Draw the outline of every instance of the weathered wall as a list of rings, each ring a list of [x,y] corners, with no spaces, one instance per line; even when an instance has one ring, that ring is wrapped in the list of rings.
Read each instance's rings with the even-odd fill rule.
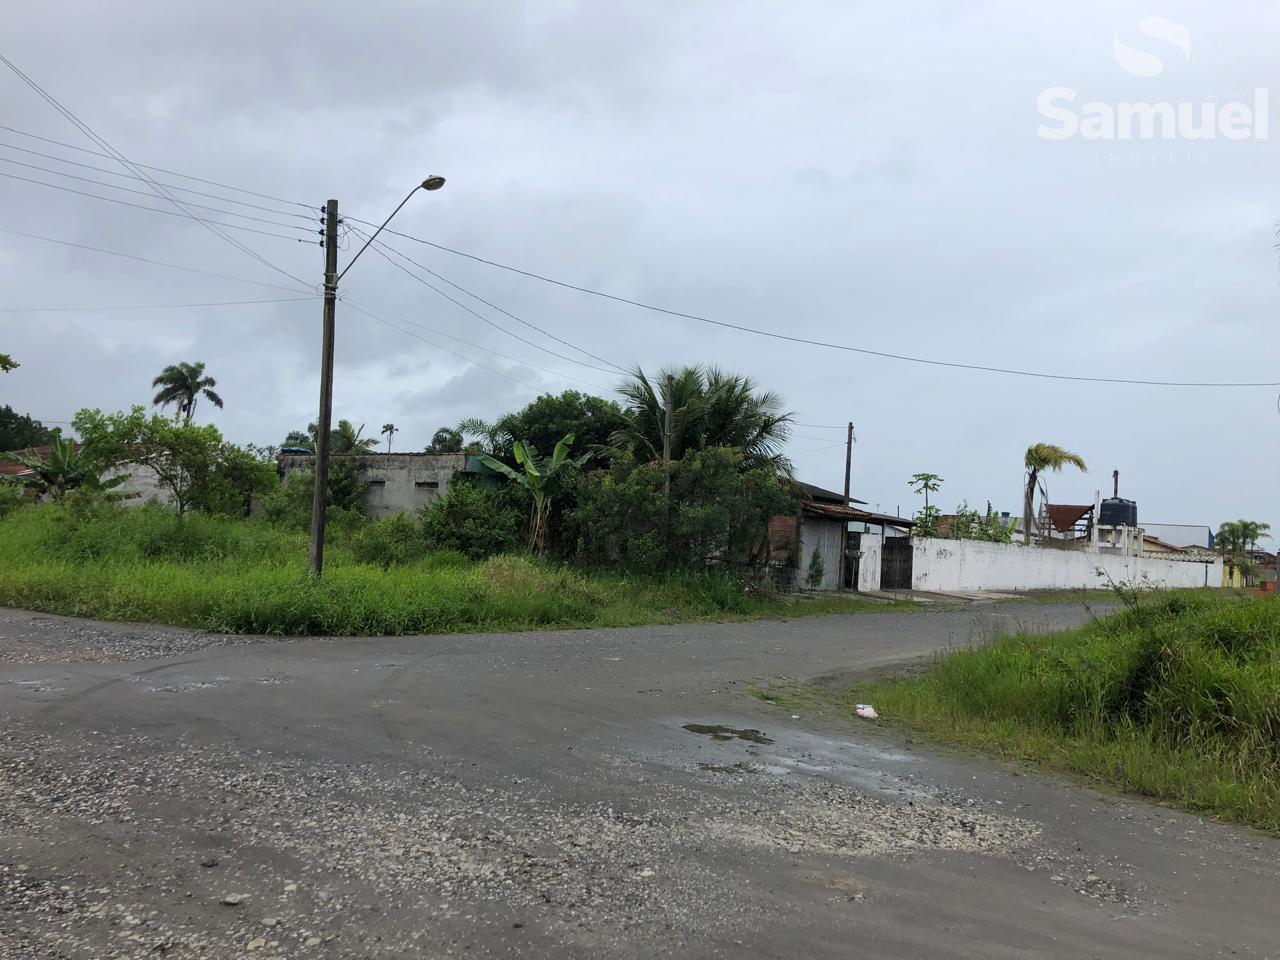
[[[360,455],[334,455],[334,462],[342,461],[354,464],[358,475],[366,484],[366,514],[373,518],[415,511],[433,499],[444,496],[455,472],[463,470],[466,464],[466,454],[378,454],[372,453]],[[305,455],[292,455],[279,458],[286,483],[292,475],[312,470],[314,457]]]
[[[139,506],[149,502],[156,501],[167,505],[172,504],[172,497],[168,490],[159,485],[155,472],[151,467],[135,464],[123,464],[103,472],[103,480],[111,479],[123,474],[130,478],[118,487],[113,491],[126,497],[122,502],[125,506]]]
[[[860,538],[862,555],[858,568],[859,578],[856,586],[859,591],[878,591],[881,585],[882,543],[882,534],[862,533]]]
[[[914,543],[912,584],[914,589],[941,591],[1066,589],[1085,588],[1095,589],[1107,586],[1107,577],[1097,575],[1101,569],[1116,582],[1172,587],[1221,586],[1223,565],[1220,559],[1209,563],[1170,560],[1154,557],[1136,557],[1092,552],[1056,550],[988,542],[917,538]]]
[[[816,548],[823,563],[823,575],[817,589],[826,590],[835,590],[839,588],[839,567],[843,521],[808,515],[804,515],[802,521],[796,586],[808,587],[808,576],[811,559]]]

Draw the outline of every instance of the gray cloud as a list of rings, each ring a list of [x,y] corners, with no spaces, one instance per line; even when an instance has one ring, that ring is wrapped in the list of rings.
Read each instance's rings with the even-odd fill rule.
[[[1272,322],[1277,306],[1275,151],[1271,141],[1143,144],[1115,159],[1088,142],[1037,139],[1036,96],[1047,86],[1073,86],[1084,100],[1242,98],[1261,85],[1280,95],[1270,40],[1278,23],[1274,7],[1248,3],[1207,15],[1197,6],[942,4],[446,4],[407,2],[365,4],[60,4],[25,8],[8,19],[4,51],[129,157],[315,206],[336,195],[347,214],[378,221],[425,172],[449,176],[445,191],[416,197],[396,223],[401,230],[575,282],[750,326],[899,353],[1075,374],[1181,379],[1278,379]],[[951,371],[771,341],[590,298],[397,240],[407,254],[514,313],[621,365],[710,361],[748,372],[785,395],[803,423],[857,422],[856,492],[884,508],[914,509],[906,478],[920,469],[944,475],[943,500],[1017,509],[1022,449],[1043,439],[1080,451],[1094,473],[1049,479],[1055,498],[1087,500],[1116,467],[1148,520],[1214,523],[1240,514],[1274,521],[1276,391],[1203,391],[1064,383]],[[153,373],[175,359],[205,359],[228,404],[210,417],[235,439],[274,442],[315,415],[318,302],[164,311],[0,314],[3,344],[24,366],[0,381],[1,399],[38,416],[65,420],[79,407],[146,402]],[[403,427],[397,445],[420,448],[438,425],[515,408],[537,392],[341,307],[336,412],[374,430],[389,419]],[[5,307],[177,303],[288,296],[265,287],[187,274],[0,234]],[[195,224],[0,178],[1,226],[271,282],[283,280]],[[452,349],[543,391],[586,387],[528,364],[608,387],[616,379],[536,351],[472,317],[370,254],[347,277],[350,297],[521,359],[520,364],[441,340]],[[13,77],[0,73],[4,124],[91,146]],[[792,447],[803,477],[835,486],[843,473],[839,431],[799,428]],[[242,240],[309,284],[320,280],[318,247],[244,233]],[[1167,58],[1168,69],[1151,79],[1126,74],[1112,58],[1112,37]],[[1191,60],[1136,29],[1152,11],[1190,29]],[[471,302],[497,322],[560,353],[563,347]],[[0,142],[42,148],[0,130]]]

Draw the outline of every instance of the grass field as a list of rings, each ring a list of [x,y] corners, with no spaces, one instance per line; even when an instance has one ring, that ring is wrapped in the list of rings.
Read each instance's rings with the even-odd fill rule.
[[[268,523],[190,515],[180,527],[171,512],[156,508],[117,509],[84,517],[56,507],[21,508],[0,521],[0,605],[78,616],[172,624],[222,632],[298,635],[371,635],[571,627],[593,627],[821,614],[885,608],[873,602],[835,598],[804,601],[750,593],[733,577],[710,574],[648,579],[582,571],[521,556],[500,556],[476,563],[448,551],[390,566],[358,562],[349,544],[341,538],[327,548],[325,577],[317,582],[307,571],[307,535]]]
[[[1250,600],[1231,595],[1190,592],[1126,597],[1126,609],[1075,630],[1044,636],[1017,634],[942,656],[923,672],[859,683],[838,692],[807,689],[799,695],[834,703],[842,713],[852,714],[855,703],[871,702],[886,720],[900,722],[938,739],[969,745],[1056,769],[1073,771],[1131,792],[1154,797],[1190,809],[1280,833],[1280,599]],[[767,690],[763,695],[776,701],[788,694]]]

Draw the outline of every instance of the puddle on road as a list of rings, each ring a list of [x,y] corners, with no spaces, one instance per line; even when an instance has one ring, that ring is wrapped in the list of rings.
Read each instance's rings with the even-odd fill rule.
[[[693,723],[687,723],[682,726],[684,730],[697,734],[707,736],[714,740],[721,741],[728,741],[736,739],[762,745],[772,744],[776,742],[757,729],[745,728],[732,728],[722,725],[713,725]]]

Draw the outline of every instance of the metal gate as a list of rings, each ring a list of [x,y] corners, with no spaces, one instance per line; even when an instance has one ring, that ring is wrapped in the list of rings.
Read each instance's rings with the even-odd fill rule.
[[[912,566],[913,550],[911,538],[907,535],[898,537],[885,537],[882,547],[881,589],[912,589]]]

